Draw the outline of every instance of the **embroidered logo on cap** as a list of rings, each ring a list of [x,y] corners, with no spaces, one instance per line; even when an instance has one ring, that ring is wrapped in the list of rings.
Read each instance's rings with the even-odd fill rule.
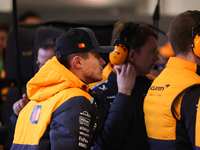
[[[40,116],[41,112],[42,105],[38,105],[40,106],[34,106],[34,108],[32,112],[30,120],[31,122],[31,124],[37,124]]]
[[[81,48],[85,48],[85,44],[83,43],[81,43],[77,45],[79,46],[77,47]]]

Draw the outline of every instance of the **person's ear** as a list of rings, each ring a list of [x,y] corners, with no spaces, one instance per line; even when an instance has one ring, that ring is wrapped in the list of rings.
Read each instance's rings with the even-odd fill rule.
[[[128,59],[132,64],[134,61],[136,51],[132,49],[131,49],[128,56]]]
[[[77,68],[82,68],[82,64],[81,57],[80,56],[76,56],[74,57],[73,57],[72,61],[74,66]]]

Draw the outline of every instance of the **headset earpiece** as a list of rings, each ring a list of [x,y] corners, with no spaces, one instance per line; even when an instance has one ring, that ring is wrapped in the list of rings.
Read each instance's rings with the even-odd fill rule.
[[[191,47],[194,54],[198,57],[200,57],[200,38],[199,34],[194,32],[194,28],[196,27],[200,27],[200,22],[199,17],[200,19],[200,13],[197,11],[196,10],[192,11],[188,10],[187,12],[189,12],[191,14],[197,25],[193,27],[192,28],[192,39],[193,37]]]
[[[109,54],[109,58],[111,63],[115,65],[120,65],[124,63],[128,55],[128,50],[125,46],[121,44],[117,44],[116,46],[115,44],[115,47],[114,51]]]
[[[198,57],[200,57],[200,36],[197,34],[193,40],[192,49],[193,49],[193,53]]]
[[[109,58],[111,63],[114,65],[120,65],[124,63],[128,56],[129,51],[132,46],[130,43],[131,38],[134,33],[137,29],[139,25],[140,24],[136,24],[132,22],[129,22],[125,27],[121,33],[119,39],[116,39],[114,43],[115,48],[114,51],[109,54]]]

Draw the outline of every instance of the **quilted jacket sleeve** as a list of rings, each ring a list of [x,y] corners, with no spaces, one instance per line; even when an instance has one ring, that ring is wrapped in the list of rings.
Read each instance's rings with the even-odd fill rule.
[[[72,150],[81,150],[90,149],[92,143],[91,142],[92,136],[94,132],[96,125],[96,116],[97,112],[94,102],[92,105],[89,100],[82,96],[82,97],[78,96],[80,97],[75,97],[68,100],[59,107],[57,109],[53,114],[52,116],[52,120],[50,124],[50,133],[49,131],[50,136],[51,150],[65,150],[63,149]]]
[[[120,93],[118,93],[115,98],[109,110],[108,115],[103,126],[101,131],[99,134],[99,135],[95,141],[94,145],[93,150],[100,150],[115,149],[119,149],[121,144],[123,141],[128,131],[130,123],[132,112],[133,114],[133,108],[132,110],[133,104],[133,100],[131,100],[131,96],[128,96],[124,94]]]

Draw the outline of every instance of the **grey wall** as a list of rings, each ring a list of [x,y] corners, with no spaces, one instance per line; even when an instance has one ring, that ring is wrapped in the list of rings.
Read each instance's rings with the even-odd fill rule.
[[[141,23],[153,25],[152,16],[155,8],[154,7],[152,13],[144,14],[138,12],[144,12],[148,5],[147,0],[137,1],[139,0],[123,0],[124,3],[118,3],[106,6],[95,6],[87,5],[76,3],[66,3],[62,0],[55,1],[51,0],[47,1],[43,0],[43,1],[36,0],[32,1],[18,0],[17,7],[17,15],[19,16],[23,13],[28,10],[32,10],[37,12],[41,17],[42,22],[51,21],[65,21],[69,22],[88,23],[102,23],[112,21],[124,20],[133,21]],[[173,18],[172,16],[163,16],[161,13],[159,24],[159,29],[163,31],[163,32],[167,32],[169,25]],[[12,12],[4,13],[0,12],[0,22],[7,23],[12,25],[13,20],[12,16]],[[158,47],[163,45],[167,42],[167,38],[164,34],[159,33]],[[114,1],[119,2],[119,0]]]

